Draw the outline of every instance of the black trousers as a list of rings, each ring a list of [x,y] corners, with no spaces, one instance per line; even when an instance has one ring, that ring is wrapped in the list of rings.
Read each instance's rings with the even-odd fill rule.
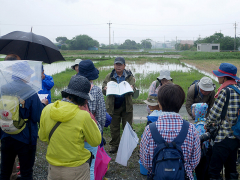
[[[220,142],[214,144],[213,147],[212,152],[212,156],[210,161],[209,170],[209,176],[213,178],[218,178],[220,177],[220,173],[224,164],[225,170],[225,178],[229,178],[231,172],[232,173],[237,173],[236,167],[237,153],[238,148],[239,144],[239,140],[237,139],[231,139],[226,137],[225,139]]]
[[[9,180],[12,173],[13,164],[14,164],[16,156],[18,156],[20,164],[21,178],[21,180],[32,180],[33,178],[33,166],[35,161],[36,145],[31,145],[18,141],[11,137],[6,137],[1,140],[1,173],[0,180]]]

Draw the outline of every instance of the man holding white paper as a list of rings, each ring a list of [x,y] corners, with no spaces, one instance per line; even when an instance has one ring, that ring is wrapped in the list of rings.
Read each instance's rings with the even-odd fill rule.
[[[130,72],[125,70],[126,65],[125,64],[125,59],[122,57],[117,57],[114,62],[114,68],[111,73],[108,74],[105,79],[102,86],[102,91],[104,95],[107,95],[106,102],[106,107],[107,111],[112,117],[112,121],[110,125],[112,140],[111,138],[110,144],[111,148],[109,152],[113,153],[117,152],[120,141],[120,129],[121,119],[123,128],[125,127],[127,121],[130,125],[132,125],[133,113],[133,109],[132,96],[136,89],[135,86],[135,81],[133,76]],[[114,93],[107,93],[107,83],[111,81],[113,81],[119,84],[122,82],[127,81],[125,82],[129,84],[133,91],[125,91],[123,94],[118,92]],[[122,95],[117,95],[117,94],[121,94]]]

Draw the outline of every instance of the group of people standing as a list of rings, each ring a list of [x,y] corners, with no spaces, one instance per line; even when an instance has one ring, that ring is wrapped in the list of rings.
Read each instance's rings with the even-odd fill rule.
[[[48,143],[46,158],[49,164],[48,173],[48,179],[89,179],[94,180],[94,164],[99,145],[103,146],[103,129],[106,123],[106,118],[109,113],[112,118],[110,126],[111,134],[110,149],[109,153],[116,153],[120,142],[120,126],[124,127],[127,122],[132,126],[133,114],[133,105],[132,98],[136,90],[135,79],[131,71],[125,69],[126,66],[125,59],[121,57],[117,57],[114,61],[114,68],[105,78],[101,89],[93,83],[99,76],[99,72],[91,60],[78,61],[71,67],[78,73],[71,77],[68,87],[61,92],[62,99],[53,103],[49,100],[43,100],[42,103],[36,93],[25,101],[25,106],[20,108],[19,115],[23,118],[28,120],[25,129],[17,134],[13,135],[1,132],[1,179],[8,180],[11,176],[16,156],[19,158],[21,175],[21,179],[33,179],[33,167],[35,159],[37,138]],[[210,179],[221,179],[220,172],[224,164],[226,179],[238,179],[238,174],[236,170],[236,165],[238,141],[233,134],[230,123],[233,125],[237,123],[238,110],[240,107],[239,95],[228,85],[232,85],[240,90],[236,81],[240,80],[236,75],[238,70],[234,65],[227,63],[222,63],[217,71],[212,71],[218,78],[219,83],[222,84],[215,96],[215,86],[210,78],[204,77],[199,81],[190,86],[187,96],[186,107],[189,114],[189,119],[196,117],[191,108],[194,103],[206,103],[207,111],[204,115],[206,119],[206,129],[211,126],[219,127],[217,133],[212,150],[212,156],[209,164],[208,173]],[[165,141],[169,143],[173,141],[179,134],[185,121],[178,113],[185,100],[185,94],[181,86],[174,83],[168,70],[162,70],[156,81],[152,82],[149,91],[149,97],[147,101],[147,111],[150,116],[153,112],[157,112],[158,118],[155,124],[157,131]],[[187,178],[193,179],[193,172],[199,164],[201,156],[201,144],[198,132],[194,124],[189,123],[185,138],[181,146],[184,157],[184,167],[186,172]],[[157,172],[152,172],[152,165],[154,150],[158,147],[152,136],[150,126],[146,125],[140,144],[140,159],[146,169],[152,174]],[[107,85],[111,80],[119,84],[123,81],[127,81],[130,85],[133,91],[122,95],[108,95],[105,103],[103,95],[106,95]],[[230,89],[230,95],[228,109],[225,119],[221,119],[221,113],[226,102],[226,88]],[[54,85],[53,80],[45,74],[42,69],[42,83],[46,85],[46,92],[50,87]],[[49,78],[51,82],[46,82]]]
[[[236,168],[237,152],[239,145],[239,139],[234,136],[232,128],[238,122],[238,112],[240,108],[240,96],[235,89],[240,89],[237,83],[240,79],[236,76],[237,72],[237,68],[233,65],[228,63],[222,63],[218,70],[214,70],[213,74],[218,77],[218,81],[221,86],[215,95],[215,85],[209,77],[203,77],[200,81],[196,81],[189,87],[186,100],[186,109],[189,115],[190,122],[186,137],[181,146],[184,158],[184,163],[187,179],[194,179],[194,173],[195,171],[198,179],[202,179],[219,180],[224,178],[220,174],[224,166],[225,172],[225,179],[229,180],[238,179],[239,175]],[[166,143],[170,143],[175,140],[182,130],[183,125],[185,120],[179,115],[179,111],[185,99],[185,94],[182,88],[178,85],[171,83],[173,82],[169,71],[160,71],[160,77],[150,86],[149,97],[146,103],[150,114],[160,110],[158,114],[158,119],[154,125],[159,133]],[[156,171],[152,172],[155,150],[159,150],[160,146],[153,136],[153,130],[147,125],[142,136],[140,147],[140,159],[145,168],[148,170],[150,179],[158,174]],[[202,130],[211,134],[205,134],[204,140],[200,142],[199,134]],[[204,122],[204,129],[199,128],[195,123]],[[161,73],[165,75],[164,83],[161,86]],[[226,114],[223,118],[224,105],[227,104],[226,109]],[[166,173],[173,173],[171,169],[167,169]],[[231,92],[227,99],[227,91]],[[156,103],[156,96],[159,108],[158,110]],[[202,148],[207,146],[207,150]],[[205,154],[209,159],[206,160]],[[206,136],[209,136],[205,142]],[[209,145],[208,141],[212,142]]]
[[[127,121],[132,124],[133,113],[132,94],[126,94],[121,96],[107,95],[106,106],[103,95],[106,93],[107,86],[107,82],[112,81],[119,83],[123,81],[129,82],[134,91],[135,87],[135,80],[131,72],[125,70],[125,58],[119,57],[114,60],[114,69],[105,79],[102,90],[97,86],[95,86],[93,81],[99,77],[99,72],[95,67],[91,60],[78,61],[79,64],[74,64],[73,68],[78,73],[71,78],[67,88],[61,92],[63,99],[48,104],[47,98],[41,102],[36,93],[25,101],[25,106],[20,108],[20,114],[21,118],[27,119],[25,129],[19,133],[14,135],[1,132],[1,179],[9,179],[11,175],[16,156],[18,157],[20,163],[21,179],[33,179],[33,167],[35,159],[37,138],[48,143],[46,158],[49,164],[48,173],[48,179],[89,179],[94,180],[94,163],[98,147],[96,146],[103,144],[102,134],[106,121],[106,117],[108,117],[107,110],[112,117],[112,122],[110,126],[112,136],[110,153],[116,153],[120,140],[120,129],[121,117],[125,126]],[[49,79],[54,82],[42,71],[43,84],[51,85],[43,80]],[[43,89],[44,93],[47,91]]]

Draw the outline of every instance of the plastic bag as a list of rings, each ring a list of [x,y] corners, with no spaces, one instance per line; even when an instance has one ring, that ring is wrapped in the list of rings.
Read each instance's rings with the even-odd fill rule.
[[[108,169],[108,165],[111,159],[106,152],[105,153],[104,147],[102,147],[98,146],[98,150],[96,155],[94,171],[95,180],[102,180]]]
[[[129,123],[127,122],[124,129],[119,146],[115,162],[116,162],[124,166],[127,166],[127,162],[131,155],[133,151],[136,147],[138,143],[139,139],[137,136],[137,135],[132,129]]]

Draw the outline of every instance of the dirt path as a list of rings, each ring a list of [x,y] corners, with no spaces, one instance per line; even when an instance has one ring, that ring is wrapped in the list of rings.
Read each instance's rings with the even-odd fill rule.
[[[198,69],[212,74],[212,70],[218,70],[219,67],[221,63],[222,63],[226,62],[226,59],[222,59],[224,60],[182,60],[180,61],[196,67]],[[229,59],[231,60],[227,60],[227,63],[230,63],[235,65],[238,69],[237,77],[238,76],[240,75],[240,64],[238,59]]]

